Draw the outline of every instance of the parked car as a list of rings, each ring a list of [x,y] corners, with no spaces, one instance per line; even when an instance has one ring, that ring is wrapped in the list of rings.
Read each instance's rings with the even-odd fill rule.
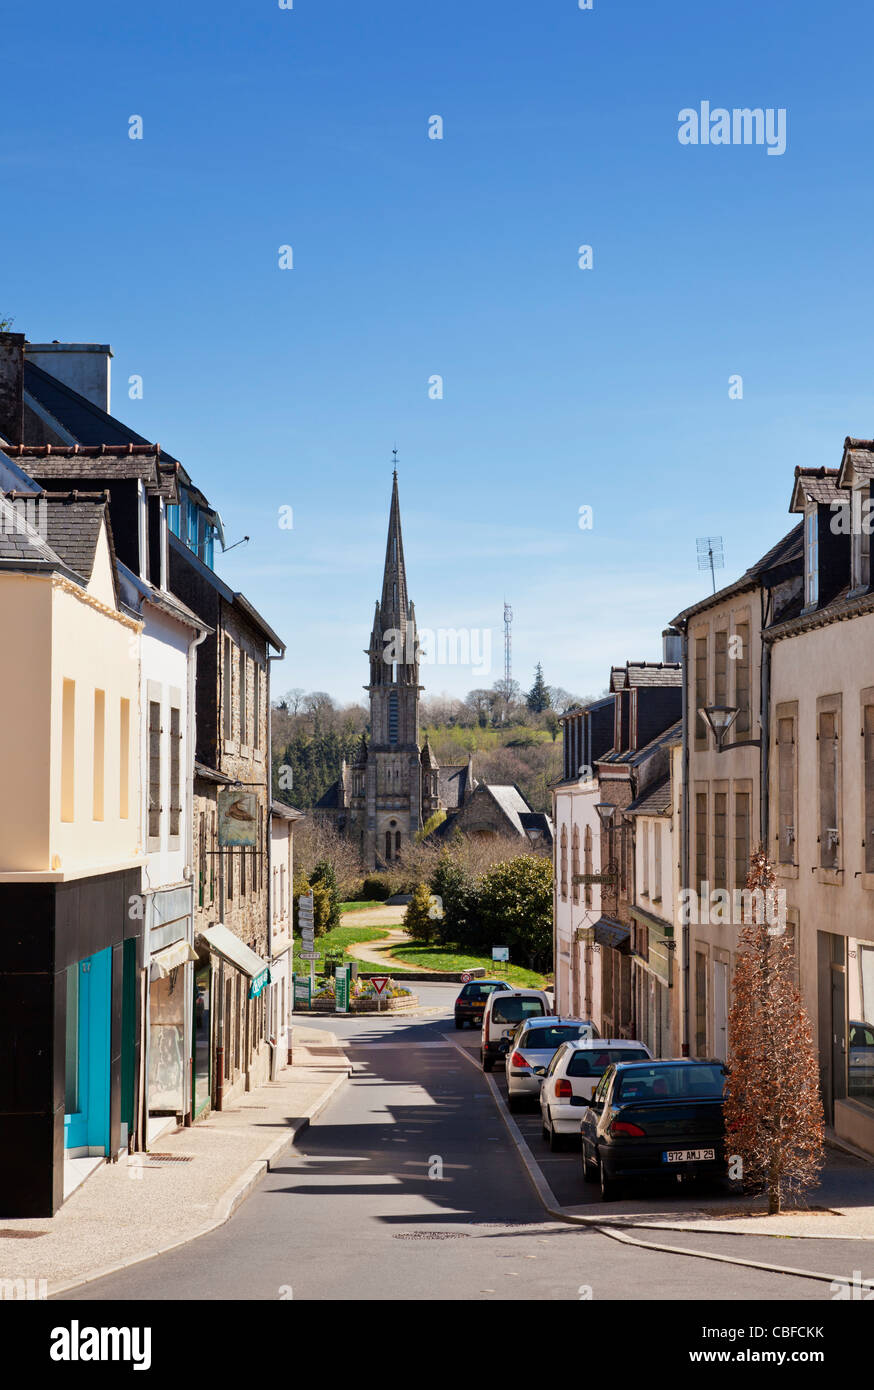
[[[510,986],[506,981],[498,979],[481,979],[464,984],[455,1002],[454,1011],[456,1029],[463,1029],[466,1023],[481,1025],[485,1003],[490,994],[498,990],[509,990]]]
[[[532,1017],[544,1017],[552,1014],[552,1006],[546,992],[531,988],[523,988],[506,991],[495,991],[487,998],[483,1014],[480,1055],[483,1071],[490,1072],[495,1062],[504,1056],[506,1048],[501,1046],[504,1040],[510,1038],[520,1022]]]
[[[600,1079],[610,1064],[621,1062],[644,1061],[653,1056],[645,1044],[629,1039],[601,1039],[594,1037],[566,1041],[559,1047],[545,1071],[540,1090],[540,1103],[543,1137],[548,1140],[553,1152],[570,1140],[579,1142],[583,1107],[592,1097]]]
[[[874,1096],[874,1025],[861,1021],[850,1021],[848,1041],[849,1061],[849,1096]]]
[[[680,1059],[643,1062],[614,1063],[605,1071],[584,1111],[581,1126],[581,1153],[584,1180],[600,1183],[602,1200],[612,1200],[621,1195],[623,1181],[630,1179],[672,1179],[706,1175],[725,1175],[723,1095],[727,1072],[721,1061]]]
[[[536,1101],[540,1092],[542,1080],[557,1049],[573,1040],[597,1037],[597,1030],[591,1021],[547,1016],[524,1021],[518,1025],[507,1046],[506,1067],[509,1109],[516,1110],[526,1103]]]

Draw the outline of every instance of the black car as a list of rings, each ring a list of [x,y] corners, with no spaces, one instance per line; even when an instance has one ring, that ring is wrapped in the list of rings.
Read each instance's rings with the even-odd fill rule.
[[[481,1025],[485,1002],[489,995],[497,990],[506,990],[510,988],[506,981],[497,979],[481,979],[465,984],[455,1002],[455,1027],[462,1030],[466,1023]]]
[[[675,1179],[707,1175],[726,1176],[723,1104],[726,1070],[719,1060],[676,1059],[613,1064],[605,1071],[592,1098],[583,1109],[581,1136],[583,1174],[585,1181],[600,1183],[602,1199],[613,1200],[620,1196],[625,1179]]]

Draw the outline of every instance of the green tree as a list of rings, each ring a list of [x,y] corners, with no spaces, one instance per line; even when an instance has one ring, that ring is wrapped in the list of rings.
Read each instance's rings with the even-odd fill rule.
[[[427,944],[431,941],[436,920],[431,916],[432,908],[431,891],[426,883],[418,883],[406,908],[403,921],[405,929],[413,940]]]
[[[318,887],[325,894],[326,902],[325,908],[327,925],[323,930],[333,930],[339,926],[341,921],[340,898],[334,866],[329,860],[320,860],[316,865],[313,871],[311,879],[314,895]],[[318,913],[314,911],[318,922]]]
[[[475,946],[479,936],[479,921],[477,911],[477,894],[475,885],[462,866],[455,861],[448,849],[444,849],[431,878],[430,885],[432,893],[441,899],[444,915],[434,923],[434,935],[441,944],[453,943],[465,948]]]
[[[553,866],[549,859],[532,855],[523,855],[506,862],[497,864],[484,875],[479,885],[478,908],[484,936],[488,945],[509,945],[512,959],[520,956],[529,969],[545,971],[552,967]]]
[[[528,694],[526,702],[529,710],[535,713],[539,713],[551,707],[551,697],[549,689],[544,680],[541,662],[536,665],[534,683]]]

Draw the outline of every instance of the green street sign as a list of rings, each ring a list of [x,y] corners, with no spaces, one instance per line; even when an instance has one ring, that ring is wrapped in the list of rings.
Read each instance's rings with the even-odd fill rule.
[[[345,1014],[349,1012],[349,982],[350,966],[339,967],[335,972],[335,1012]]]
[[[293,982],[293,1000],[295,1008],[300,1007],[306,1009],[311,1009],[311,980],[309,975],[295,975]]]

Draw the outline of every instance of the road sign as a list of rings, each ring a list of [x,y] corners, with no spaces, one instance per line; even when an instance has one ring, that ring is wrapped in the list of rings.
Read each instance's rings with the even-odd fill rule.
[[[321,954],[306,950],[302,950],[299,954],[301,959],[310,960],[312,961],[321,959]]]
[[[389,981],[389,977],[385,976],[375,976],[371,978],[371,982],[378,996],[381,995]]]
[[[471,981],[472,977],[471,973],[461,973],[460,979],[462,983],[467,983]]]
[[[309,976],[303,976],[295,975],[293,981],[294,1007],[302,1007],[308,1009],[311,1007],[311,981]]]
[[[493,946],[492,951],[492,959],[496,961],[509,962],[509,948],[505,946]]]

